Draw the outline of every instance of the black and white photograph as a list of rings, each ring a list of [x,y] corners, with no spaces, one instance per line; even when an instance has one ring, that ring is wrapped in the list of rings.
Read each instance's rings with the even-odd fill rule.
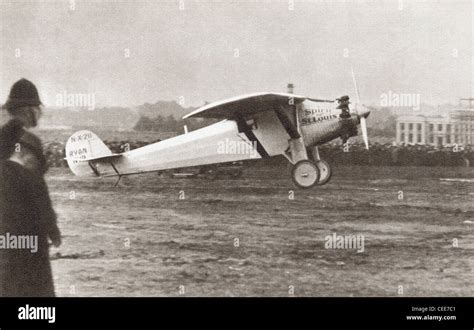
[[[28,1],[0,0],[0,298],[5,305],[17,298],[26,298],[16,309],[15,319],[53,325],[60,312],[29,302],[28,298],[124,298],[277,298],[285,300],[304,298],[470,298],[474,296],[474,1],[410,0],[34,0]],[[433,307],[414,304],[400,316],[412,327],[436,324],[453,328],[460,311],[448,303]]]

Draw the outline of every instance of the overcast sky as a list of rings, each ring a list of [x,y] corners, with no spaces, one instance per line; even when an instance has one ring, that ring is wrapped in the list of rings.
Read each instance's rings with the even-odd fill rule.
[[[286,91],[287,82],[295,83],[295,93],[322,98],[334,98],[344,94],[354,95],[350,70],[352,65],[357,75],[363,102],[379,104],[381,93],[420,93],[422,103],[457,102],[458,98],[473,95],[473,1],[295,1],[293,11],[291,1],[183,1],[184,9],[180,10],[180,1],[76,1],[75,5],[69,1],[20,1],[0,0],[0,104],[5,101],[12,83],[23,77],[36,83],[46,104],[54,104],[56,95],[64,93],[94,93],[98,104],[130,106],[160,100],[184,100],[186,106],[259,91]]]

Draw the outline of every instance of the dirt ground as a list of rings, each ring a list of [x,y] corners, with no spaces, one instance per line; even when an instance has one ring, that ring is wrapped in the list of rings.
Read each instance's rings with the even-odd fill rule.
[[[83,179],[74,177],[67,169],[51,169],[47,178],[63,235],[63,246],[51,250],[57,296],[342,296],[474,296],[474,180],[444,181],[439,178],[474,178],[474,170],[466,168],[335,167],[332,181],[328,185],[308,190],[295,190],[286,170],[270,167],[246,168],[242,178],[211,181],[201,178],[161,178],[156,173],[123,178],[118,187],[114,187],[114,179]],[[364,235],[364,251],[359,253],[354,249],[325,249],[326,236],[333,235]]]

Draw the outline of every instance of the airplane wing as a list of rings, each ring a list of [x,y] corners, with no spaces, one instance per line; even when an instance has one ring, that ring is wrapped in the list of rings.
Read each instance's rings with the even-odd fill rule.
[[[285,107],[285,106],[294,105],[302,102],[309,98],[303,96],[285,93],[255,93],[235,97],[220,101],[211,103],[201,107],[194,111],[183,117],[183,119],[200,117],[201,118],[230,119],[235,119],[237,116],[242,117],[247,117],[254,114],[265,111],[272,110],[280,106]]]

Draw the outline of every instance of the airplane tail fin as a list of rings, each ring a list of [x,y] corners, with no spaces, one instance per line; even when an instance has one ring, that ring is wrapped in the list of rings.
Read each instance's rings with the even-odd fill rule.
[[[113,154],[112,152],[98,136],[91,132],[86,130],[82,130],[73,134],[68,140],[65,147],[66,159],[69,167],[74,174],[78,176],[99,176],[100,174],[95,166],[95,162],[121,156],[120,154]]]

